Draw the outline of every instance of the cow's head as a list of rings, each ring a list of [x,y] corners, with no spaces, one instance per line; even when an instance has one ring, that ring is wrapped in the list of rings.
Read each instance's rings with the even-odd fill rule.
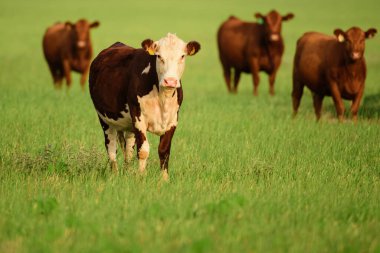
[[[193,41],[186,43],[180,39],[175,35],[169,33],[166,37],[154,42],[150,39],[144,40],[141,44],[144,49],[152,55],[156,55],[156,69],[158,77],[160,87],[172,88],[176,88],[180,87],[180,80],[185,68],[185,60],[186,56],[191,56],[196,54],[200,49],[200,45],[197,41]]]
[[[368,29],[366,32],[357,27],[353,27],[351,28],[345,32],[340,29],[335,29],[334,33],[336,37],[339,42],[344,44],[346,51],[347,55],[351,60],[355,61],[360,59],[363,57],[365,49],[365,39],[371,38],[374,37],[377,32],[377,30],[373,28]]]
[[[71,29],[72,29],[75,43],[75,46],[79,51],[84,49],[88,47],[90,42],[90,34],[89,32],[91,28],[93,28],[98,27],[100,23],[97,21],[90,23],[86,20],[84,19],[80,19],[82,20],[79,20],[74,24],[70,22],[69,21],[65,23],[65,26]]]
[[[258,20],[258,22],[264,25],[265,31],[267,38],[267,40],[273,42],[280,41],[281,38],[281,34],[282,22],[285,21],[292,19],[294,16],[294,14],[290,13],[284,16],[281,16],[277,11],[273,10],[270,12],[265,16],[260,13],[256,13],[255,16]]]

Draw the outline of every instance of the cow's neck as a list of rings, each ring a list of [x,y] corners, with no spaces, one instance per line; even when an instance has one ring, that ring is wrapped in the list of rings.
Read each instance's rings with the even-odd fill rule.
[[[158,85],[154,85],[152,91],[148,94],[142,97],[138,96],[138,100],[139,102],[144,123],[148,131],[156,134],[161,135],[177,124],[177,115],[179,107],[177,89],[163,89],[165,88],[158,89]]]
[[[348,85],[356,80],[361,80],[365,79],[366,73],[365,74],[366,66],[364,58],[364,57],[355,61],[351,59],[349,55],[346,53],[345,48],[341,48],[340,56],[338,61],[338,65],[336,70],[338,71],[337,75],[339,80],[344,80]]]
[[[70,34],[70,48],[71,54],[73,59],[78,60],[82,60],[84,59],[80,59],[85,57],[87,53],[90,48],[87,46],[83,49],[78,49],[77,45],[77,40],[75,35],[75,31],[72,30]],[[88,39],[86,42],[86,45],[90,45],[90,41]]]

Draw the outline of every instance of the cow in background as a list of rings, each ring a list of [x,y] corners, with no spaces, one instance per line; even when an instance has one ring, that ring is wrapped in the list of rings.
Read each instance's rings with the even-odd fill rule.
[[[91,23],[84,19],[81,19],[74,24],[70,22],[62,23],[57,23],[48,28],[45,33],[43,39],[43,51],[56,87],[61,87],[63,78],[66,78],[66,83],[69,87],[72,83],[71,76],[71,70],[81,73],[80,83],[83,90],[85,84],[92,56],[92,45],[90,37],[90,29],[100,26],[98,21]]]
[[[353,120],[356,121],[359,108],[365,85],[366,73],[366,64],[364,56],[365,46],[365,39],[372,38],[376,34],[377,30],[373,28],[364,31],[357,27],[353,27],[345,32],[340,29],[336,29],[333,36],[312,32],[305,33],[297,42],[296,51],[294,61],[292,101],[293,99],[293,115],[296,116],[303,93],[304,86],[306,86],[312,91],[314,108],[317,120],[319,120],[321,116],[322,103],[324,96],[332,96],[335,106],[337,114],[339,120],[342,122],[345,108],[342,99],[352,100],[351,111]]]
[[[274,84],[277,71],[281,63],[281,59],[284,51],[284,44],[281,34],[282,22],[292,19],[294,16],[292,13],[282,16],[276,11],[273,10],[265,16],[256,12],[255,16],[259,21],[258,23],[242,21],[236,17],[232,16],[220,26],[217,36],[220,60],[223,67],[225,81],[227,85],[228,91],[236,94],[241,72],[252,73],[254,89],[254,96],[258,95],[259,75],[259,71],[265,71],[269,76],[270,94],[274,96]],[[231,88],[231,69],[234,69],[234,86]]]
[[[133,156],[134,147],[136,146],[140,172],[144,172],[150,149],[147,137],[147,131],[160,136],[158,151],[163,178],[168,180],[168,167],[172,138],[178,123],[178,115],[183,97],[181,78],[185,68],[185,58],[194,55],[200,50],[200,44],[195,41],[186,43],[173,34],[169,34],[155,42],[149,39],[142,41],[142,49],[136,49],[121,43],[116,43],[101,52],[93,61],[90,68],[89,84],[91,97],[99,118],[104,134],[106,147],[113,171],[117,172],[116,150],[118,141],[123,152],[125,161],[130,161]]]

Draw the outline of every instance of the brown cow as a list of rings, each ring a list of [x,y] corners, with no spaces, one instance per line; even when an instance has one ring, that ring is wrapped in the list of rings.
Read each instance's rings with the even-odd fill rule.
[[[309,32],[304,34],[297,42],[297,46],[294,61],[292,101],[293,99],[293,115],[295,116],[298,110],[302,96],[304,86],[307,86],[311,91],[313,95],[313,100],[316,117],[318,121],[321,116],[322,103],[324,96],[332,96],[336,108],[338,119],[342,122],[344,113],[344,105],[342,99],[352,100],[351,111],[354,121],[357,121],[357,115],[365,84],[366,72],[366,65],[364,56],[365,44],[365,39],[373,37],[376,33],[376,29],[371,28],[365,32],[357,27],[353,27],[345,32],[340,29],[334,31],[335,36],[331,36],[315,32]]]
[[[57,23],[47,29],[43,38],[43,51],[56,87],[60,87],[62,83],[62,79],[65,77],[67,86],[70,86],[72,81],[70,72],[73,70],[82,74],[80,82],[83,90],[92,56],[92,46],[90,38],[90,28],[98,27],[100,22],[96,21],[90,24],[87,20],[82,19],[73,24],[69,22],[63,23]]]
[[[116,152],[118,140],[124,156],[126,163],[132,159],[134,146],[136,142],[140,173],[144,172],[149,154],[149,144],[147,138],[147,131],[160,136],[158,151],[164,179],[168,179],[168,166],[171,143],[178,121],[178,114],[182,101],[183,95],[181,79],[185,65],[185,57],[196,54],[200,48],[199,43],[194,41],[186,43],[173,34],[168,34],[167,36],[155,42],[149,39],[142,42],[143,49],[135,49],[121,43],[116,43],[103,51],[96,57],[91,65],[89,83],[91,96],[105,136],[105,144],[111,163],[112,170],[117,172]]]
[[[241,72],[252,73],[254,88],[254,95],[258,94],[257,90],[259,83],[259,71],[265,71],[269,76],[270,94],[274,96],[274,84],[277,71],[281,63],[281,59],[284,51],[284,45],[281,33],[282,21],[291,20],[294,16],[291,12],[285,16],[281,16],[278,12],[273,10],[265,16],[259,13],[255,13],[255,17],[259,19],[259,23],[245,22],[233,16],[232,16],[220,26],[217,36],[220,60],[223,67],[225,81],[227,85],[228,91],[236,94]],[[231,69],[234,69],[234,87],[231,89]]]

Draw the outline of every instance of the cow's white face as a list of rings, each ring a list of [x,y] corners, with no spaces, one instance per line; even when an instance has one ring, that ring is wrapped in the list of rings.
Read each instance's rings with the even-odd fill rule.
[[[199,51],[200,47],[199,43],[194,41],[186,43],[180,39],[175,35],[169,33],[167,36],[155,42],[151,40],[146,40],[142,42],[143,48],[147,50],[151,54],[156,55],[156,69],[158,77],[160,87],[171,88],[176,88],[180,87],[180,80],[184,71],[185,65],[185,57],[188,55],[194,55]]]

